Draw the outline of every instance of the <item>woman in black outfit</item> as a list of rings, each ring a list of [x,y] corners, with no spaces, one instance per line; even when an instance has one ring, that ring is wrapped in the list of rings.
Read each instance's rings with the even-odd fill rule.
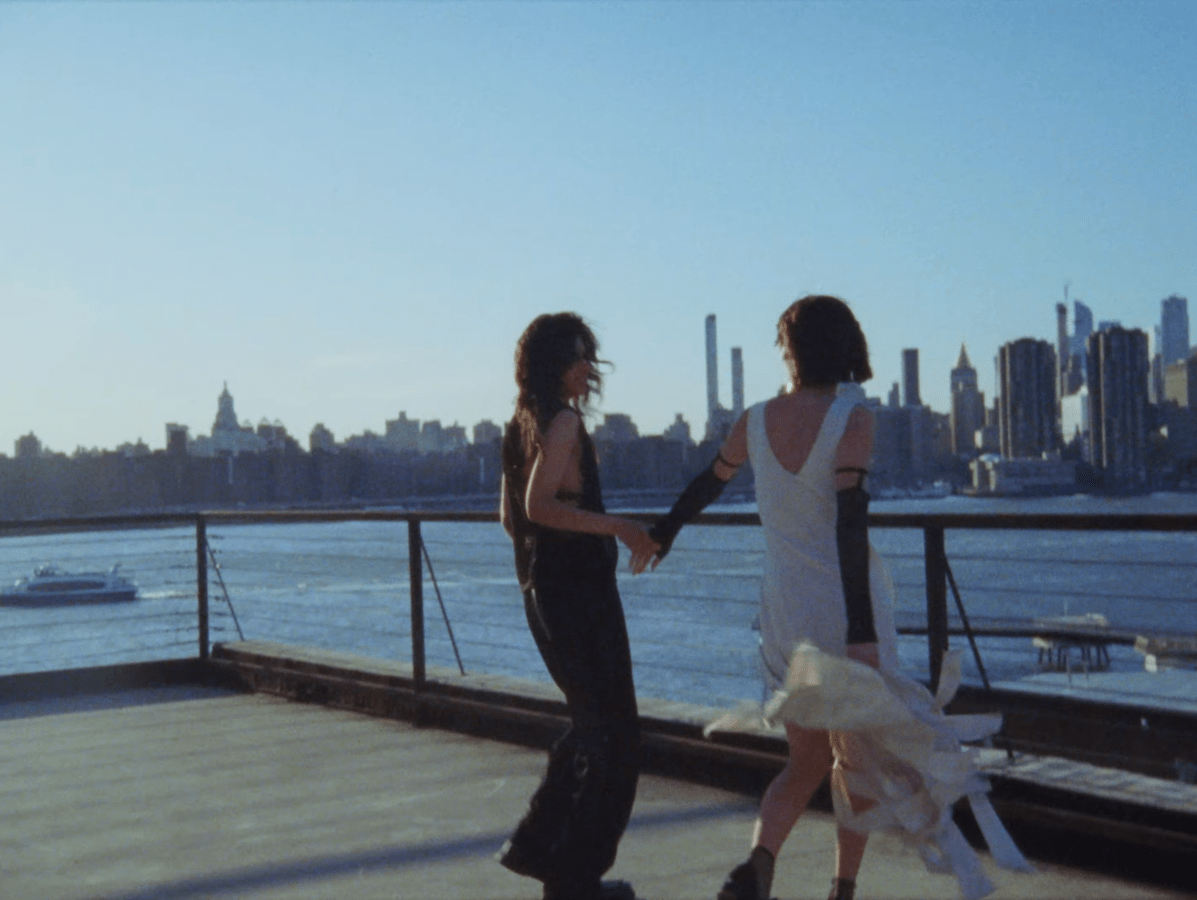
[[[549,673],[566,698],[572,725],[550,750],[548,770],[523,819],[501,853],[500,862],[510,870],[543,881],[545,900],[625,900],[636,895],[627,883],[600,881],[615,859],[618,843],[630,816],[638,776],[639,730],[626,627],[616,582],[617,538],[629,548],[632,573],[642,572],[659,548],[639,523],[604,513],[595,450],[582,422],[583,403],[601,387],[595,337],[583,320],[571,312],[535,318],[520,338],[516,351],[517,409],[503,436],[501,518],[515,545],[516,566],[529,626]]]

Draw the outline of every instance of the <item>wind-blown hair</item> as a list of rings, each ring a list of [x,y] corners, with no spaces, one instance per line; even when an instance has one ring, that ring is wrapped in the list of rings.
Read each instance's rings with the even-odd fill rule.
[[[828,387],[843,382],[863,383],[872,377],[866,340],[860,325],[845,302],[836,297],[824,295],[807,295],[794,303],[780,316],[776,344],[788,352],[796,367],[799,382],[806,387]]]
[[[539,432],[546,430],[556,414],[570,405],[562,397],[563,378],[568,369],[579,360],[579,341],[581,346],[581,357],[597,365],[598,343],[592,331],[581,317],[571,312],[542,315],[533,320],[518,340],[515,353],[515,379],[518,389],[515,414],[505,434],[503,453],[504,470],[518,461],[521,469],[524,461],[535,455]],[[582,403],[586,402],[591,394],[601,394],[602,379],[595,365],[588,376],[590,388]],[[582,407],[574,405],[575,409],[582,413]]]

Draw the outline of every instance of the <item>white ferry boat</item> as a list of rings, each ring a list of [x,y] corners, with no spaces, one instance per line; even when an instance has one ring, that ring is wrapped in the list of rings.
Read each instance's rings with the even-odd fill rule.
[[[20,578],[9,588],[0,591],[0,605],[15,606],[42,606],[131,601],[137,598],[137,585],[119,573],[119,562],[108,573],[98,572],[68,573],[48,564],[37,568],[33,576]]]

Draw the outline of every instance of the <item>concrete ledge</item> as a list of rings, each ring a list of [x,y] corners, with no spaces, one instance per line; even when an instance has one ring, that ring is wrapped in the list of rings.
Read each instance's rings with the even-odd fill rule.
[[[204,685],[234,688],[241,682],[224,669],[212,666],[197,657],[128,664],[0,675],[0,704],[36,700],[51,697],[64,697],[150,687],[188,685]]]
[[[270,642],[251,641],[215,645],[211,664],[246,689],[368,714],[393,718],[547,750],[569,723],[563,697],[553,684],[498,675],[462,674],[450,669],[428,667],[425,687],[417,691],[410,664]],[[702,727],[722,711],[667,701],[640,699],[645,769],[709,785],[751,792],[761,791],[785,763],[786,747],[782,737],[722,733],[709,740],[702,736]]]
[[[373,715],[389,717],[531,747],[548,748],[568,723],[562,695],[550,684],[495,675],[460,675],[456,670],[429,667],[425,687],[417,692],[409,664],[255,640],[216,645],[211,663],[246,688]],[[1197,787],[1059,758],[989,751],[982,753],[982,765],[992,784],[993,804],[1015,837],[1033,852],[1046,841],[1059,848],[1076,842],[1065,839],[1083,836],[1099,864],[1129,855],[1134,862],[1197,854]],[[712,740],[702,737],[702,727],[723,710],[650,699],[640,699],[645,771],[758,795],[785,763],[786,745],[781,735],[717,734]],[[956,817],[967,833],[978,835],[970,816],[963,808]],[[819,810],[831,809],[825,784],[811,805]]]

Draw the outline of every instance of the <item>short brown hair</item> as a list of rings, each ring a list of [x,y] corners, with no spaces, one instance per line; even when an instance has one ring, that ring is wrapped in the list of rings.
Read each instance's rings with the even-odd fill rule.
[[[862,383],[872,377],[866,340],[858,322],[846,303],[837,297],[824,295],[808,295],[794,302],[781,316],[778,322],[777,345],[788,351],[796,366],[799,382],[807,386],[829,386],[844,382]]]

